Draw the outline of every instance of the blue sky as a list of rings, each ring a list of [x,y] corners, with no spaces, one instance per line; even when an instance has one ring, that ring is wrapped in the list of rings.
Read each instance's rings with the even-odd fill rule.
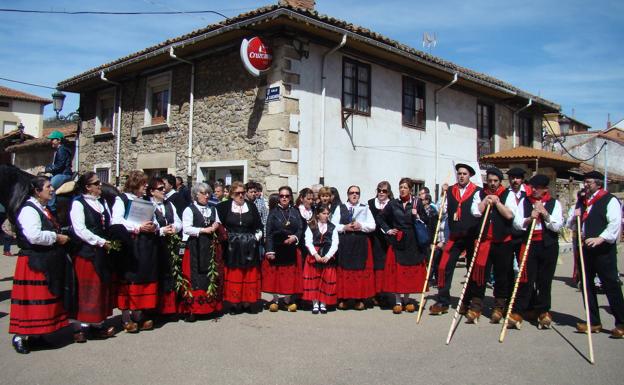
[[[608,112],[613,123],[624,118],[624,58],[621,54],[624,38],[624,1],[610,0],[583,1],[579,0],[521,0],[512,2],[497,0],[383,1],[353,0],[317,0],[317,10],[322,13],[363,26],[421,50],[423,32],[436,32],[439,44],[431,51],[434,55],[466,67],[495,77],[561,105],[564,113],[571,115],[597,129],[605,129]],[[0,77],[53,86],[58,82],[89,69],[173,37],[181,35],[221,20],[219,16],[208,14],[203,15],[147,16],[40,15],[7,13],[0,12]],[[0,8],[9,8],[66,11],[152,11],[213,10],[231,16],[278,1],[245,0],[241,1],[137,0],[82,1],[1,0]],[[0,80],[0,84],[45,97],[53,91]],[[77,95],[69,95],[63,112],[75,110],[77,106]],[[47,117],[54,114],[49,105],[44,112]]]

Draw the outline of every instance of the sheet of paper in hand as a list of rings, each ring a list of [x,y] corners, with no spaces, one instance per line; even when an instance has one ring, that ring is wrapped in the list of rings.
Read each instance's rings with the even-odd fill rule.
[[[153,220],[154,212],[155,208],[152,202],[141,199],[136,199],[128,201],[128,207],[126,207],[125,218],[126,220],[135,224],[140,225],[145,222]]]

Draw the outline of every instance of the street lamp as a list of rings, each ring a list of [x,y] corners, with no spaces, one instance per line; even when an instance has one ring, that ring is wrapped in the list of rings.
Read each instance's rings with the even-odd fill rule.
[[[52,94],[53,104],[53,108],[56,114],[57,119],[59,119],[59,114],[63,107],[66,96],[64,93],[59,90],[57,90]]]
[[[76,128],[75,151],[74,153],[75,165],[74,171],[79,171],[79,156],[80,146],[81,118],[79,112],[77,111],[72,112],[65,116],[59,114],[63,110],[64,101],[66,97],[64,93],[57,89],[52,95],[53,103],[53,108],[56,114],[57,120],[63,122],[76,122]]]

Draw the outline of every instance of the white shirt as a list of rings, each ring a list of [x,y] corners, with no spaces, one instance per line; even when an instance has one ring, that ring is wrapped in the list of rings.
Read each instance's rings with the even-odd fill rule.
[[[173,225],[175,229],[175,232],[178,233],[182,230],[182,222],[179,217],[174,206],[173,213],[174,221]],[[159,202],[155,201],[152,197],[152,203],[154,204],[155,208],[156,209],[160,210],[163,216],[165,216],[166,212],[166,208],[167,206],[163,203],[165,202]],[[160,236],[164,236],[164,229],[160,228],[159,232]],[[154,217],[154,221],[156,222],[156,220]]]
[[[474,217],[479,218],[483,215],[479,209],[479,205],[482,201],[479,193],[475,193],[473,197],[471,208],[471,212]],[[503,202],[506,207],[510,209],[515,216],[517,210],[517,206],[515,197],[513,192],[510,192],[507,196],[505,202]],[[494,206],[491,210],[495,209]]]
[[[613,244],[618,240],[621,232],[622,220],[622,213],[619,201],[614,197],[612,197],[607,205],[607,211],[606,215],[607,219],[607,226],[599,236],[609,243]],[[576,228],[576,220],[573,214],[574,211],[574,205],[571,209],[573,215],[569,215],[568,223],[568,227]],[[586,207],[586,212],[589,214],[593,206],[593,205]],[[583,236],[584,236],[585,230],[585,224],[581,223]],[[598,193],[596,192],[589,198],[591,199]]]
[[[193,227],[193,212],[191,207],[187,207],[184,211],[182,220],[183,236],[183,240],[186,241],[190,236],[195,237],[199,236],[199,232],[204,227]],[[195,202],[192,204],[199,209],[200,213],[206,218],[210,217],[214,209],[215,212],[215,222],[220,222],[218,219],[218,214],[215,209],[208,206],[201,206]]]
[[[304,220],[308,221],[312,218],[313,214],[313,210],[309,209],[309,210],[305,208],[306,207],[302,204],[298,206],[298,211],[299,209],[300,214],[304,219]]]
[[[305,244],[312,256],[318,254],[313,243],[313,234],[310,228],[307,226],[305,233]],[[325,256],[332,258],[338,249],[339,239],[338,234],[337,227],[335,227],[332,234],[332,242],[330,248]],[[318,223],[318,229],[321,234],[325,234],[328,227],[326,223]]]
[[[511,192],[509,193],[515,195],[516,199],[516,202],[519,203],[520,198],[521,200],[522,192],[526,192],[524,183],[521,183],[518,192],[514,192],[512,188],[510,187],[507,189]]]
[[[442,207],[438,207],[440,206],[440,202],[436,205],[440,211],[441,209],[443,213],[443,217],[447,217],[448,198],[448,194],[452,194],[452,190],[454,185],[448,187],[446,194],[446,198]],[[462,198],[467,189],[472,183],[473,182],[469,182],[467,185],[462,188],[460,186],[459,190],[460,198]],[[476,198],[477,199],[481,200],[478,197],[478,190],[476,190],[474,196],[473,194],[473,199],[472,204],[474,204]]]
[[[85,208],[80,201],[74,199],[70,213],[70,218],[73,229],[76,235],[83,241],[90,245],[102,247],[105,244],[106,240],[87,229],[85,221]],[[83,194],[83,197],[86,203],[97,212],[101,214],[105,211],[111,215],[105,201],[103,206],[95,196],[87,194]]]
[[[377,198],[375,198],[374,203],[376,208],[380,210],[383,210],[388,203],[389,203],[390,199],[387,199],[384,201],[383,202],[381,201]]]
[[[542,221],[536,223],[535,230],[542,230],[542,223],[544,223],[547,229],[558,233],[563,225],[563,218],[562,209],[561,205],[558,200],[555,200],[555,204],[552,213],[551,213],[548,221],[542,218]],[[513,223],[514,227],[518,230],[528,230],[524,225],[525,216],[524,209],[524,200],[528,198],[523,198],[518,204],[516,214]]]
[[[34,245],[48,246],[52,245],[56,242],[57,236],[56,232],[52,231],[41,231],[42,223],[38,210],[45,215],[45,208],[41,205],[37,199],[32,197],[27,200],[37,206],[37,209],[27,206],[23,207],[20,212],[17,219],[22,229],[24,235],[28,242]]]
[[[365,233],[369,233],[374,231],[376,227],[375,221],[373,216],[368,206],[369,205],[362,205],[358,202],[354,207],[350,202],[346,202],[345,205],[349,210],[353,208],[353,219],[362,226],[361,231]],[[337,207],[335,212],[330,221],[335,225],[338,232],[343,234],[345,225],[340,224],[341,216],[341,212],[340,207]]]

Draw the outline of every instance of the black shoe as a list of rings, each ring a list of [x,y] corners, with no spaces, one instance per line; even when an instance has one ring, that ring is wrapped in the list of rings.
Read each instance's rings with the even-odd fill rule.
[[[323,308],[320,308],[320,313],[323,314],[327,314],[327,309],[325,307],[321,307]]]
[[[312,310],[312,314],[319,314],[319,310],[320,311],[318,307],[314,307]]]
[[[184,322],[191,323],[196,322],[197,319],[195,315],[193,314],[189,314],[184,318]]]
[[[30,353],[27,340],[23,337],[18,336],[14,336],[12,340],[12,344],[16,352],[22,354],[26,354]]]

